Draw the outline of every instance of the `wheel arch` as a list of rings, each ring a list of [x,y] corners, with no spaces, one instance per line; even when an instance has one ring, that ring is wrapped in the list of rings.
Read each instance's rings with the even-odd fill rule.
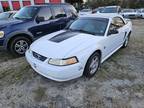
[[[100,49],[98,49],[96,50],[91,53],[90,54],[86,61],[83,72],[83,75],[85,75],[85,70],[89,60],[91,56],[97,52],[100,54],[100,63],[101,65],[102,52]]]
[[[93,51],[92,51],[87,58],[86,62],[84,66],[85,68],[89,59],[94,53],[98,52],[100,55],[100,63],[102,59],[102,50],[101,49],[97,49]]]
[[[21,37],[22,36],[28,38],[32,43],[33,39],[32,36],[28,34],[24,33],[17,33],[19,34],[15,34],[11,36],[10,37],[7,41],[6,46],[6,47],[9,51],[9,46],[13,39],[15,39],[17,37]]]

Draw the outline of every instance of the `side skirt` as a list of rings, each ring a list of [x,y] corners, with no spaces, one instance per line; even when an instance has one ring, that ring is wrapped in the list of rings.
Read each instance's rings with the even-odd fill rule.
[[[108,55],[104,58],[101,60],[101,64],[102,63],[106,60],[117,51],[121,48],[123,44],[121,45]]]

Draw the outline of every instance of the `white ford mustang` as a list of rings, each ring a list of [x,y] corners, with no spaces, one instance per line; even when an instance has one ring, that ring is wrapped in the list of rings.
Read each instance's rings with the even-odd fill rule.
[[[53,80],[60,81],[65,81],[73,79],[79,77],[83,75],[90,78],[91,77],[96,73],[101,63],[102,63],[115,52],[122,47],[126,47],[128,44],[129,39],[132,31],[132,25],[130,21],[126,21],[121,15],[115,14],[107,14],[109,15],[101,14],[96,14],[94,15],[84,16],[79,18],[67,26],[66,29],[47,35],[39,39],[32,44],[29,49],[26,53],[26,58],[29,63],[35,71],[44,76]]]

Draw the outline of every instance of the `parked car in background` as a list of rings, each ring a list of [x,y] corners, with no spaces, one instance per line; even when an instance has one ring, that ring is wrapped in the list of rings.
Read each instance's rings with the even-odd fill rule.
[[[121,15],[125,18],[138,18],[139,17],[138,12],[134,9],[123,9],[121,13]]]
[[[79,11],[79,16],[85,15],[92,14],[92,10],[90,9],[83,9]]]
[[[144,8],[143,10],[142,8],[141,13],[142,18],[144,18]]]
[[[100,12],[101,13],[120,13],[121,11],[121,7],[119,6],[107,6],[103,8]]]
[[[14,14],[15,15],[17,11],[7,11],[9,12],[4,12],[0,13],[0,20],[7,20],[13,18]]]
[[[93,77],[97,71],[101,63],[102,63],[107,59],[114,53],[119,49],[122,47],[126,47],[128,44],[131,32],[132,32],[132,24],[130,20],[125,20],[121,15],[115,14],[93,14],[81,17],[76,20],[64,30],[59,31],[45,36],[35,41],[26,52],[26,58],[29,63],[35,71],[44,76],[53,80],[60,81],[65,81],[73,79],[79,77],[83,75],[89,78]]]
[[[144,9],[138,9],[138,13],[141,18],[144,18]]]
[[[24,55],[26,50],[30,47],[29,46],[32,42],[33,41],[45,35],[62,29],[65,28],[65,27],[70,20],[74,20],[77,16],[77,12],[73,6],[69,4],[64,4],[50,4],[42,5],[28,6],[23,8],[14,15],[14,19],[1,24],[0,25],[0,46],[2,46],[13,54],[16,55]]]
[[[103,12],[104,7],[99,7],[97,8],[92,10],[93,15],[94,14],[97,13],[101,13],[102,10]]]

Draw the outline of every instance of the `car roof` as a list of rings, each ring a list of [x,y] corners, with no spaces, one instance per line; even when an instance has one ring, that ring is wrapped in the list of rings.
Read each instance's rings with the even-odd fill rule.
[[[37,5],[25,6],[28,7],[40,7],[47,6],[51,6],[64,5],[72,5],[68,3],[45,3],[43,4]]]
[[[80,17],[82,18],[86,17],[84,18],[102,18],[111,19],[115,17],[120,17],[122,16],[116,13],[115,14],[113,13],[106,14],[104,13],[98,13],[96,14],[84,15]]]
[[[121,6],[105,6],[105,8],[116,8]]]

